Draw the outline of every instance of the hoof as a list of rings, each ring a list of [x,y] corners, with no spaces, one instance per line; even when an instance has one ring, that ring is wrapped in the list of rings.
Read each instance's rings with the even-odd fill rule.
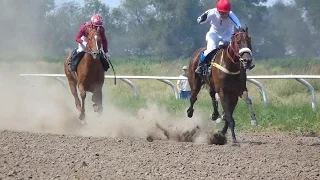
[[[214,121],[218,120],[220,115],[218,114],[212,114],[211,116],[211,120]]]
[[[80,124],[84,126],[87,125],[86,121],[84,120],[79,120]]]
[[[94,112],[98,113],[98,117],[99,116],[102,114],[103,110],[103,106],[101,105],[99,106],[98,104],[94,104],[94,102],[92,105]]]
[[[99,106],[96,104],[94,104],[92,105],[94,112],[98,112]]]
[[[214,121],[218,124],[223,122],[224,121],[220,118],[219,118]]]
[[[147,138],[146,138],[148,142],[153,142],[154,140],[151,136],[147,136]]]
[[[257,120],[251,120],[251,125],[255,127],[259,126],[258,125],[258,124]]]
[[[194,110],[195,109],[188,109],[187,112],[188,117],[191,118],[193,116]]]
[[[78,119],[82,121],[85,120],[85,113],[80,113],[80,116],[79,114]]]
[[[235,140],[235,141],[232,142],[232,146],[235,147],[240,147],[240,143],[239,142]]]
[[[227,143],[227,139],[225,135],[223,133],[219,132],[214,134],[213,135],[213,136],[210,140],[210,144],[221,145],[225,145]]]

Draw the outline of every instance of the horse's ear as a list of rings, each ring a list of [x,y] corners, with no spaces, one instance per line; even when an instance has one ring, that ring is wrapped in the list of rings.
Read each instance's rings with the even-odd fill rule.
[[[248,34],[248,27],[246,23],[245,26],[245,30]]]
[[[238,31],[238,30],[235,26],[234,28],[234,32],[237,33]]]

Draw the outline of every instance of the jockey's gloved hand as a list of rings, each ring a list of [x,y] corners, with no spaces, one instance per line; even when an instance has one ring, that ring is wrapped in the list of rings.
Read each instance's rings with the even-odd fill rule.
[[[202,17],[201,16],[197,18],[197,21],[199,25],[202,20]]]
[[[80,46],[83,48],[81,49],[86,49],[87,42],[83,41]]]
[[[207,10],[207,11],[197,18],[198,25],[199,24],[200,24],[206,20],[207,18],[207,17],[209,10]]]

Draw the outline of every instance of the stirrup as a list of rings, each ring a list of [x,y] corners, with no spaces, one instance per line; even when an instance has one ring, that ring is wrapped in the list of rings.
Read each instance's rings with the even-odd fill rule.
[[[201,67],[196,67],[198,68],[194,71],[198,74],[202,74],[202,68]]]
[[[203,69],[205,64],[203,63],[205,62],[203,62],[199,64],[195,71],[196,73],[201,74],[203,73]]]

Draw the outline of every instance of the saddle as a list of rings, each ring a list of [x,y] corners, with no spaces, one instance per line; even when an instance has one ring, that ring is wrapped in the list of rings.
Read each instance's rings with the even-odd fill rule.
[[[76,71],[78,65],[83,57],[85,53],[84,51],[78,53],[76,47],[72,52],[70,59],[68,63],[69,70],[72,71]],[[101,65],[102,65],[104,70],[107,72],[108,69],[110,68],[109,63],[107,59],[103,54],[103,53],[100,54],[100,59]]]
[[[211,72],[212,65],[211,67],[212,62],[214,62],[216,55],[219,51],[219,50],[224,49],[226,49],[228,47],[229,43],[225,43],[225,44],[220,45],[218,48],[212,51],[206,56],[205,61],[205,65],[203,70],[203,74],[202,75],[208,78],[210,76]]]

